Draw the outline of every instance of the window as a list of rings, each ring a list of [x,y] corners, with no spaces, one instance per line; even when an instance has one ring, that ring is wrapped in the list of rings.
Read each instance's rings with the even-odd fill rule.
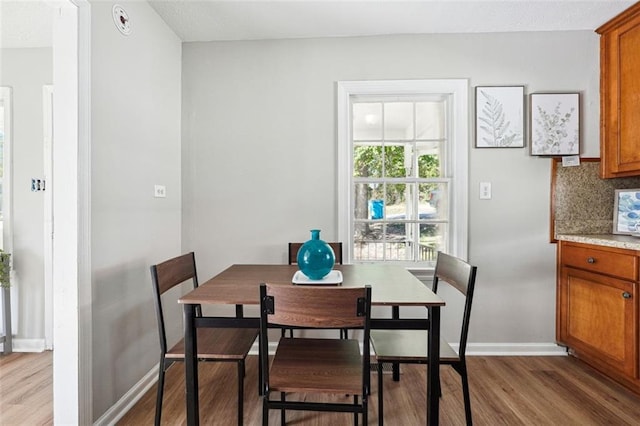
[[[401,80],[403,81],[338,82],[339,205],[339,237],[345,244],[345,260],[349,262],[394,262],[414,269],[429,268],[434,265],[437,251],[442,251],[466,258],[467,242],[468,119],[467,80]]]

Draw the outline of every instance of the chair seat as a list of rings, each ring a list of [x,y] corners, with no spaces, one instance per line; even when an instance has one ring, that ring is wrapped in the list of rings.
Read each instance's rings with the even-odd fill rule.
[[[258,329],[216,328],[197,328],[198,359],[204,359],[229,360],[241,360],[245,358],[252,346],[258,335]],[[166,354],[166,358],[171,359],[184,359],[184,340],[180,339]]]
[[[291,392],[307,392],[361,394],[363,385],[362,370],[362,357],[357,339],[345,339],[281,338],[278,345],[270,370],[270,391]]]
[[[372,345],[378,361],[395,361],[422,362],[428,361],[427,350],[428,332],[420,330],[372,330],[370,336]],[[457,353],[442,337],[440,340],[440,362],[455,362],[461,360]]]

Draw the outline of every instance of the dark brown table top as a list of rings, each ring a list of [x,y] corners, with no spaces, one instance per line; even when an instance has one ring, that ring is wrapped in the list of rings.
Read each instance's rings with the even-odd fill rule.
[[[179,303],[186,304],[226,304],[259,305],[259,284],[264,283],[279,285],[292,285],[292,277],[299,268],[295,265],[256,265],[234,264],[179,299]],[[403,267],[395,265],[365,264],[356,265],[335,265],[334,269],[342,271],[343,277],[342,287],[361,287],[365,285],[370,285],[372,289],[372,305],[403,306],[444,306],[445,302],[407,270]]]

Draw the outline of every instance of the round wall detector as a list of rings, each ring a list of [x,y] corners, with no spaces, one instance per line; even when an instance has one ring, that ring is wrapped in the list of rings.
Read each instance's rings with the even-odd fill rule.
[[[115,4],[112,9],[112,14],[115,25],[121,33],[125,35],[129,35],[131,31],[130,21],[127,13],[123,7],[117,4]]]

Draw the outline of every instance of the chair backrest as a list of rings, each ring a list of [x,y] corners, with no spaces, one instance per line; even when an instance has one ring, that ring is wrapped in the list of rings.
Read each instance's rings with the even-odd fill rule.
[[[297,264],[297,254],[300,248],[304,243],[290,242],[288,245],[288,261],[289,265]],[[335,264],[343,264],[342,242],[328,242],[329,246],[333,249],[335,257]]]
[[[268,324],[309,328],[349,328],[360,329],[365,328],[366,322],[370,314],[367,309],[370,304],[370,287],[354,288],[345,288],[337,286],[327,287],[313,286],[277,285],[261,284],[261,303],[265,303],[266,319]],[[262,294],[263,287],[266,292]]]
[[[459,348],[458,352],[461,358],[465,356],[471,309],[474,291],[477,267],[473,266],[461,259],[438,251],[433,284],[433,291],[437,293],[438,288],[440,281],[446,282],[465,296],[465,302]]]
[[[167,291],[188,280],[192,280],[194,289],[198,286],[198,282],[196,270],[195,257],[194,253],[192,252],[176,257],[150,267],[151,273],[155,307],[156,311],[161,349],[164,354],[168,349],[167,345],[161,296]]]

